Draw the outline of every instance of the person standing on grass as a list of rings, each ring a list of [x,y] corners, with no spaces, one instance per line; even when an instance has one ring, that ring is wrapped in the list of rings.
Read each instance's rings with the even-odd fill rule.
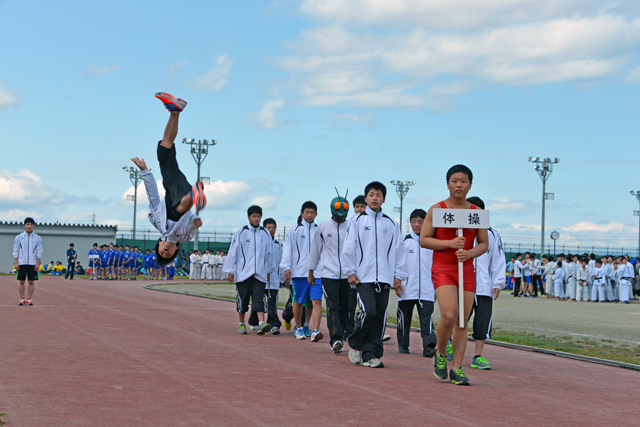
[[[248,208],[247,212],[249,223],[237,231],[231,243],[228,256],[223,269],[228,275],[228,281],[232,283],[237,280],[236,284],[237,298],[237,308],[239,323],[237,330],[238,334],[247,334],[245,316],[249,308],[249,300],[251,300],[252,309],[256,312],[259,322],[256,334],[262,335],[271,330],[271,326],[265,322],[265,287],[270,278],[270,274],[274,274],[275,264],[271,262],[272,250],[272,238],[270,234],[264,227],[260,226],[262,215],[261,207],[254,205]]]
[[[20,301],[19,306],[33,306],[32,299],[35,287],[34,281],[38,279],[38,272],[40,267],[43,250],[42,240],[33,230],[36,222],[31,217],[27,217],[24,221],[24,225],[25,231],[14,238],[13,250],[14,266],[17,272],[17,279],[19,283],[19,287]],[[25,301],[25,281],[28,281],[28,299]]]
[[[432,206],[427,214],[420,237],[421,246],[434,251],[433,257],[432,278],[441,315],[437,329],[437,352],[434,358],[434,375],[441,379],[447,379],[447,365],[446,350],[449,338],[452,335],[453,368],[449,372],[450,382],[459,385],[469,385],[470,383],[462,368],[462,364],[466,347],[468,330],[467,324],[475,298],[476,282],[473,259],[486,253],[488,249],[488,231],[484,229],[463,229],[463,236],[457,236],[457,229],[449,228],[434,228],[433,223],[433,209],[441,208],[460,209],[476,209],[476,206],[465,200],[472,185],[473,177],[471,170],[463,165],[455,165],[446,173],[446,181],[450,196],[445,200]],[[458,305],[463,307],[464,326],[460,327],[458,320]],[[459,284],[458,263],[463,262],[464,282]],[[462,304],[458,303],[458,286],[463,286],[464,294]],[[473,246],[475,239],[477,246]]]
[[[475,354],[472,360],[471,368],[482,370],[490,370],[491,368],[488,362],[482,355],[486,339],[490,339],[493,322],[493,302],[499,297],[500,291],[506,287],[506,278],[504,273],[506,266],[506,260],[500,235],[496,230],[488,228],[488,251],[475,259],[476,281],[476,294],[473,306],[474,315],[473,330],[473,336],[475,343]],[[466,200],[484,211],[485,207],[483,200],[478,197],[471,197]],[[540,268],[535,263],[535,254],[531,254],[534,264],[534,268]],[[533,285],[534,292],[537,292],[537,285],[535,279]],[[540,290],[544,293],[542,286]],[[534,269],[534,278],[536,274]]]

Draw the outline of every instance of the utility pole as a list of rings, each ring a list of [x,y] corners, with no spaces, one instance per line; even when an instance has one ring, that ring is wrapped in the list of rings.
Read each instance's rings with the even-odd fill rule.
[[[636,211],[634,211],[634,216],[639,216],[639,226],[638,245],[638,257],[640,260],[640,210]],[[635,197],[638,201],[639,205],[639,210],[640,208],[640,191],[630,191],[630,194]]]
[[[129,174],[130,179],[134,187],[134,195],[127,195],[126,198],[127,201],[134,201],[133,221],[132,238],[134,241],[136,237],[136,220],[137,198],[137,188],[140,182],[142,181],[141,172],[138,168],[134,168],[133,166],[127,167],[126,166],[122,169]]]
[[[394,207],[395,212],[399,211],[400,215],[399,222],[401,236],[403,233],[402,229],[403,207],[403,200],[409,190],[411,186],[415,185],[415,181],[407,181],[403,182],[399,180],[392,180],[390,184],[395,185],[397,193],[400,199],[400,205],[399,209]]]
[[[541,159],[537,157],[528,157],[528,161],[535,164],[534,169],[539,176],[543,184],[542,195],[542,211],[541,234],[541,247],[540,259],[544,254],[545,220],[545,200],[554,200],[554,193],[546,193],[546,182],[553,171],[553,165],[558,163],[560,161],[557,157],[552,160],[549,158]]]
[[[208,154],[209,146],[213,146],[219,143],[215,140],[210,141],[205,139],[196,141],[195,139],[191,138],[190,139],[182,138],[181,142],[191,146],[190,152],[197,165],[197,182],[202,182],[200,174],[201,166]],[[194,242],[194,250],[198,250],[199,228],[195,231]],[[199,210],[196,206],[196,214],[200,213]],[[207,177],[207,185],[210,181]]]

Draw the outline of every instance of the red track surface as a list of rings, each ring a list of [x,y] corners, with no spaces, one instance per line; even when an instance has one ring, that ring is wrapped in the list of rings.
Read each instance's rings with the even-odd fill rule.
[[[422,426],[435,423],[450,425],[638,425],[637,401],[640,373],[632,371],[487,345],[485,355],[495,369],[481,372],[468,368],[473,349],[469,345],[464,367],[473,384],[469,387],[456,386],[433,377],[431,360],[421,358],[419,334],[412,335],[412,355],[399,355],[394,339],[385,348],[385,369],[374,369],[351,365],[346,354],[336,355],[329,349],[327,334],[322,342],[295,341],[289,331],[279,336],[237,335],[235,305],[225,302],[144,290],[144,282],[94,282],[45,277],[37,285],[33,307],[18,307],[17,283],[12,276],[1,276],[0,281],[1,338],[0,349],[0,413],[8,426],[224,426],[274,425],[371,426]]]

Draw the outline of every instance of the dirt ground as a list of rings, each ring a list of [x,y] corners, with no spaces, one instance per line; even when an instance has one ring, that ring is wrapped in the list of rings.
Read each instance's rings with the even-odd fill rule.
[[[504,331],[519,333],[533,333],[550,337],[567,337],[587,339],[616,346],[640,346],[640,304],[633,300],[631,305],[608,303],[563,302],[540,298],[515,298],[505,290],[495,302],[493,321],[494,328]],[[235,286],[227,284],[183,284],[177,283],[153,285],[157,288],[187,293],[221,297],[235,298]],[[389,315],[394,317],[397,308],[396,297],[392,295],[389,302]],[[279,293],[280,302],[285,302],[288,297],[288,291],[282,288]],[[439,319],[439,308],[435,303],[434,323]],[[414,312],[414,321],[418,314]]]

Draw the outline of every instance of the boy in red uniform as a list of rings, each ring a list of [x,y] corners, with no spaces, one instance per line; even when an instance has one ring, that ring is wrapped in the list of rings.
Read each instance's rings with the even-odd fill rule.
[[[485,229],[463,229],[463,236],[457,236],[457,230],[452,228],[433,228],[433,208],[468,209],[476,209],[476,206],[467,202],[466,197],[472,185],[473,175],[469,168],[463,165],[456,165],[449,169],[446,176],[450,196],[445,200],[430,207],[424,222],[420,238],[421,247],[433,250],[432,278],[441,314],[436,333],[437,337],[437,352],[434,358],[434,375],[441,379],[447,379],[447,368],[446,349],[449,337],[452,336],[453,350],[453,368],[449,373],[450,382],[459,385],[469,385],[469,380],[463,372],[462,366],[467,340],[467,323],[475,297],[475,272],[472,259],[485,253],[488,248],[488,235]],[[458,321],[458,289],[459,283],[458,262],[463,262],[464,292],[464,327],[460,327]],[[477,246],[473,247],[474,239],[477,239]]]

